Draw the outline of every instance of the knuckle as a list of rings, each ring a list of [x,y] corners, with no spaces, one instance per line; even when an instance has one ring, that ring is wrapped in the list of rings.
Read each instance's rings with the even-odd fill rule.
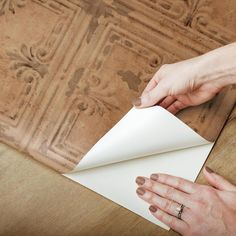
[[[166,200],[163,205],[163,209],[167,212],[170,212],[173,204],[172,201],[170,201]]]
[[[210,196],[214,195],[215,192],[214,189],[208,186],[204,186],[204,188],[203,186],[201,190],[202,194],[201,196],[204,198],[207,197],[212,197]]]
[[[171,93],[172,85],[167,81],[166,81],[162,83],[160,81],[159,86],[160,87],[161,86],[162,91],[163,91],[167,94],[171,96],[175,94],[173,94]]]
[[[184,184],[185,186],[184,180],[180,178],[178,178],[176,184],[176,188],[181,188]]]
[[[180,109],[181,109],[181,107],[180,103],[173,103],[173,108],[177,110]],[[173,93],[174,93],[174,92],[173,91]]]
[[[182,109],[186,106],[182,101],[179,101],[179,108]]]
[[[174,195],[175,191],[174,188],[170,187],[167,187],[167,188],[164,195],[166,196],[164,197],[170,198]]]
[[[152,193],[151,195],[150,193],[149,201],[153,203],[154,205],[158,205],[157,202],[158,204],[157,197],[156,195]]]

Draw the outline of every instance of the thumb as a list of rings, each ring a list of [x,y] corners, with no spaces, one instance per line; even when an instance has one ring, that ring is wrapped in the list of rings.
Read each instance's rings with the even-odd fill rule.
[[[155,87],[151,90],[147,92],[143,93],[143,95],[139,98],[133,102],[133,104],[136,108],[140,108],[149,107],[154,105],[159,102],[168,95],[165,89],[164,89],[160,86],[156,85],[158,86]]]
[[[236,187],[224,178],[216,173],[211,169],[209,167],[205,167],[203,171],[205,177],[208,182],[214,187],[220,190],[232,191],[236,191]]]

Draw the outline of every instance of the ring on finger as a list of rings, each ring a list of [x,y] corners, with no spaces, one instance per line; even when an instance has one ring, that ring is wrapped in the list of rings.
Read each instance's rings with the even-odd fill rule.
[[[161,209],[169,214],[174,216],[178,218],[178,215],[180,218],[183,211],[182,206],[181,208],[181,204],[178,203],[158,196],[155,196],[153,203],[154,204],[156,205]]]
[[[180,219],[181,219],[181,216],[183,212],[185,206],[182,204],[181,204],[176,208],[177,214],[177,218]]]

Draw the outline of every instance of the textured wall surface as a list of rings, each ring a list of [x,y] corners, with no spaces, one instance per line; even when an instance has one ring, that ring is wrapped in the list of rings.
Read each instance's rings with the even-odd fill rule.
[[[236,39],[235,25],[236,19],[236,2],[232,0],[222,1],[192,0],[178,0],[174,1],[164,0],[96,0],[0,0],[0,85],[1,89],[0,98],[0,140],[21,151],[28,153],[36,159],[61,172],[71,170],[94,144],[132,107],[131,100],[139,95],[157,70],[162,64],[170,63],[199,55],[213,49],[229,43]],[[182,120],[210,141],[216,139],[232,109],[235,99],[235,90],[228,88],[212,101],[194,108],[187,109],[178,115]]]

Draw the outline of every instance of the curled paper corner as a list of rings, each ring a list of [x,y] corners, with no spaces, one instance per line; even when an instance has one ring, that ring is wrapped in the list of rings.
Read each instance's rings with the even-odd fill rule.
[[[138,197],[136,193],[137,186],[135,180],[137,176],[144,176],[148,177],[153,173],[165,173],[194,181],[202,167],[213,145],[199,135],[189,127],[169,112],[158,106],[142,109],[133,108],[107,133],[100,139],[84,157],[77,167],[71,172],[63,175],[68,178],[83,185],[101,195],[139,215],[153,223],[167,230],[170,228],[152,216],[148,209],[149,205]]]
[[[163,153],[208,144],[209,142],[203,138],[175,116],[160,106],[148,107],[150,108],[138,109],[133,107],[121,120],[98,141],[83,158],[73,171],[74,172],[120,162],[151,155]]]

